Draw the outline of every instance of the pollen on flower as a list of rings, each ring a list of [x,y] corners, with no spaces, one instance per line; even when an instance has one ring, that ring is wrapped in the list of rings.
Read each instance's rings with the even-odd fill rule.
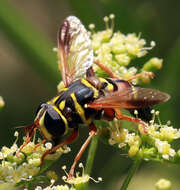
[[[150,42],[151,47],[157,46],[156,45],[155,41],[151,41],[151,44]]]
[[[62,179],[65,180],[63,181],[72,185],[76,185],[84,183],[87,183],[90,179],[97,183],[98,183],[103,180],[101,179],[103,178],[99,177],[98,180],[96,180],[91,177],[87,174],[85,174],[84,169],[84,167],[82,163],[80,163],[79,166],[79,168],[82,168],[82,175],[80,175],[80,172],[76,172],[75,176],[74,176],[71,178],[70,179],[66,170],[66,166],[63,166],[62,168],[64,171],[66,175],[67,176],[63,176]]]
[[[19,134],[18,131],[15,131],[14,136],[17,137],[18,137]]]
[[[136,110],[134,110],[134,113],[137,117],[138,115],[138,111]]]
[[[111,14],[109,15],[110,19],[114,19],[115,17],[115,15],[113,14]]]
[[[104,18],[104,22],[108,22],[109,20],[109,19],[106,15]]]

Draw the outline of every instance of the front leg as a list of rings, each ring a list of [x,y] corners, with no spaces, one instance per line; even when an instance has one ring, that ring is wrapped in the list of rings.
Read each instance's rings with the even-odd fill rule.
[[[78,136],[78,129],[74,129],[68,138],[63,141],[63,142],[56,145],[50,149],[48,150],[42,155],[41,160],[41,165],[45,164],[44,163],[44,160],[47,155],[52,153],[56,152],[56,150],[64,145],[70,144],[76,140]]]
[[[84,143],[81,148],[74,160],[74,161],[69,172],[69,179],[71,179],[74,175],[74,170],[77,163],[81,157],[86,148],[92,139],[95,134],[96,134],[97,130],[94,124],[92,124],[94,123],[90,124],[89,129],[90,129],[89,136]]]

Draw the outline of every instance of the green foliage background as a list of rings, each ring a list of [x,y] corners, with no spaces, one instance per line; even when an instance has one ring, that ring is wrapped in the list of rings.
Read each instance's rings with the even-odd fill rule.
[[[157,107],[160,111],[161,120],[165,122],[170,119],[173,126],[179,128],[180,124],[179,115],[180,103],[179,99],[180,95],[179,85],[180,67],[180,27],[179,23],[180,13],[180,1],[176,0],[157,0],[159,1],[148,0],[56,0],[51,1],[45,0],[33,0],[29,1],[15,0],[0,0],[0,94],[4,97],[6,104],[5,108],[0,112],[0,145],[10,145],[13,141],[14,127],[31,123],[33,120],[36,107],[56,94],[56,86],[60,79],[56,62],[57,62],[56,55],[51,49],[56,46],[56,33],[61,22],[66,16],[75,15],[79,17],[86,26],[91,23],[96,23],[96,30],[104,29],[102,18],[111,13],[116,14],[115,23],[115,29],[125,33],[135,32],[137,33],[141,32],[143,37],[149,42],[153,39],[157,45],[149,54],[152,57],[156,56],[164,59],[164,65],[162,70],[156,74],[155,80],[151,83],[151,87],[159,89],[168,92],[171,96],[171,100],[167,103]],[[100,143],[98,148],[92,175],[94,177],[101,176],[104,181],[95,187],[99,189],[119,189],[123,176],[131,165],[131,161],[125,156],[120,155],[115,149]],[[179,166],[169,166],[151,163],[144,163],[128,189],[139,190],[146,188],[146,190],[153,189],[153,184],[161,177],[169,178],[173,184],[173,189],[178,189],[179,182],[178,179]],[[86,136],[89,134],[86,128],[82,128],[78,142],[72,145],[72,152],[62,157],[56,165],[61,176],[62,176],[61,166],[65,164],[70,167],[72,160]],[[179,143],[174,146],[180,146]],[[83,158],[85,161],[86,155]]]

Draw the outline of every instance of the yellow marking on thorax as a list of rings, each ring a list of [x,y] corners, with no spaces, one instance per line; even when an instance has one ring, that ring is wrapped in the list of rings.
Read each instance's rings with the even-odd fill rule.
[[[53,110],[54,108],[59,115],[60,115],[63,120],[65,124],[65,129],[66,127],[65,132],[64,134],[67,134],[69,127],[68,128],[68,123],[66,119],[59,109],[55,106],[53,106]]]
[[[97,98],[99,94],[97,89],[93,86],[86,80],[82,78],[81,81],[85,86],[92,88],[94,92],[94,96],[92,97]]]
[[[67,88],[62,88],[61,91],[67,91],[69,89]]]
[[[112,92],[110,91],[114,91],[114,86],[105,79],[103,78],[99,78],[100,82],[104,82],[108,84],[107,85],[105,89],[106,90]]]
[[[71,96],[72,100],[73,99],[75,106],[76,111],[77,111],[84,123],[89,124],[93,121],[92,120],[91,118],[87,119],[86,119],[85,115],[84,110],[82,107],[77,101],[76,97],[74,93],[72,93]]]
[[[39,121],[40,130],[45,138],[49,140],[52,140],[52,135],[49,133],[44,125],[44,121],[45,113],[47,112],[44,112]]]
[[[137,99],[138,95],[138,93],[135,87],[133,86],[131,86],[133,93],[133,98],[136,99]]]
[[[59,97],[60,96],[57,96],[53,98],[46,103],[48,104],[54,104],[57,100]]]
[[[61,101],[61,103],[59,105],[60,110],[63,110],[65,106],[65,100]]]
[[[54,104],[60,96],[58,95],[56,96],[47,102],[47,104]],[[68,89],[69,88],[65,88],[61,89],[61,91],[67,91]]]

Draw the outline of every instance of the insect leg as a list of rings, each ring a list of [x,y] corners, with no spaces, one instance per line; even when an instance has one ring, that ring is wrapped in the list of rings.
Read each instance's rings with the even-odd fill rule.
[[[87,69],[86,73],[86,77],[90,77],[95,76],[95,74],[93,70],[92,65],[91,67]]]
[[[21,153],[21,151],[31,140],[37,128],[34,124],[30,126],[28,126],[26,127],[30,129],[27,129],[30,131],[27,132],[28,134],[26,141],[24,143],[19,149],[16,153],[16,155],[17,157],[20,151]],[[31,130],[30,128],[31,126]],[[26,128],[25,130],[27,130]]]
[[[108,74],[111,78],[118,79],[119,81],[120,78],[114,74],[112,70],[110,68],[103,64],[98,61],[93,62],[97,65]]]
[[[56,150],[64,145],[70,144],[77,139],[78,135],[78,129],[74,129],[68,138],[66,138],[63,142],[56,145],[50,149],[48,150],[42,155],[41,160],[41,165],[45,164],[44,163],[44,160],[47,155],[55,152]]]
[[[45,139],[43,140],[35,146],[34,151],[41,145],[45,143],[47,140]]]
[[[77,163],[81,157],[86,148],[95,134],[96,134],[97,130],[94,124],[92,124],[94,123],[90,124],[89,129],[90,129],[89,136],[84,143],[81,148],[74,160],[74,161],[69,172],[69,178],[72,178],[74,175],[74,170]]]
[[[145,128],[147,128],[147,124],[140,119],[138,118],[134,118],[129,116],[123,115],[119,109],[115,109],[116,114],[116,118],[120,120],[130,121],[131,122],[135,122],[142,125],[144,129],[144,133],[147,133],[147,129]]]
[[[142,77],[147,77],[154,78],[154,73],[152,72],[148,72],[142,71],[142,72],[130,77],[126,79],[125,80],[129,82],[134,79],[136,79]]]

